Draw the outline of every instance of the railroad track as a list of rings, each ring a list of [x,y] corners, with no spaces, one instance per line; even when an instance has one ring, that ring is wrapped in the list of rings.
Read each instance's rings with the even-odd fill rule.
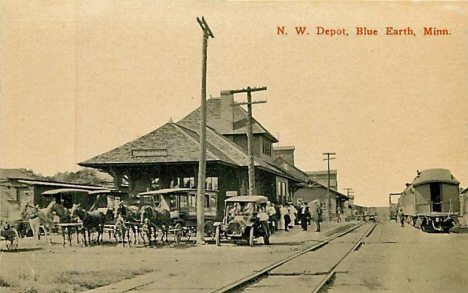
[[[300,286],[304,286],[297,291],[302,292],[311,292],[316,293],[323,289],[335,274],[337,268],[346,258],[351,252],[357,250],[361,245],[364,239],[371,234],[376,225],[375,223],[368,225],[361,223],[341,233],[334,235],[319,243],[304,249],[288,257],[266,267],[252,274],[214,291],[212,293],[251,292],[276,292]],[[352,238],[346,241],[339,242],[334,240],[341,238]],[[316,266],[315,271],[308,268]],[[325,263],[325,268],[319,266]],[[332,249],[339,250],[331,253]]]

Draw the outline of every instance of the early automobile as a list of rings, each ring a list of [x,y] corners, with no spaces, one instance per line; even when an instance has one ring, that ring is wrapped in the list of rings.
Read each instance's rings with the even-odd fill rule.
[[[268,216],[266,213],[266,204],[268,200],[265,196],[254,195],[256,196],[236,196],[225,200],[225,208],[223,222],[215,222],[215,240],[217,245],[220,245],[222,240],[232,241],[245,240],[249,241],[250,246],[253,246],[255,238],[262,237],[265,244],[269,244],[270,232],[268,222]]]

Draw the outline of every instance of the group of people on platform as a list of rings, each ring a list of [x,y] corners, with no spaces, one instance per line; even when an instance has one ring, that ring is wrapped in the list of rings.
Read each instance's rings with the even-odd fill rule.
[[[307,231],[308,227],[311,223],[311,221],[315,221],[316,231],[320,233],[320,224],[322,221],[322,210],[319,201],[312,201],[312,208],[309,208],[308,203],[302,202],[297,206],[296,206],[291,202],[285,205],[281,204],[275,205],[268,201],[266,207],[266,212],[269,219],[271,232],[281,230],[287,231],[298,225],[300,225],[303,231]]]

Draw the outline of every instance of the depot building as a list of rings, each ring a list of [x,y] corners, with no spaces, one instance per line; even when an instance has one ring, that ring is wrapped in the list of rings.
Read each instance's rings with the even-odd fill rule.
[[[198,163],[200,148],[200,107],[177,122],[170,121],[157,129],[137,139],[78,164],[82,166],[95,168],[108,173],[113,177],[115,188],[119,190],[127,188],[130,194],[159,189],[182,187],[195,188],[198,183]],[[249,158],[247,154],[247,111],[239,105],[232,106],[234,102],[232,93],[223,90],[219,98],[211,98],[207,100],[207,138],[206,157],[207,165],[205,189],[218,191],[218,210],[222,210],[226,197],[248,194],[248,170]],[[292,168],[283,168],[277,152],[273,152],[272,145],[279,141],[253,117],[253,149],[255,169],[255,194],[267,196],[272,202],[283,203],[291,201],[297,184],[305,181],[304,174]]]

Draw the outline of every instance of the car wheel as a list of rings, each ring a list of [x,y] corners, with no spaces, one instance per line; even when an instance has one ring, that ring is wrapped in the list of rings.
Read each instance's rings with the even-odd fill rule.
[[[254,244],[254,229],[253,225],[250,229],[249,234],[249,244],[252,248]]]
[[[220,246],[220,226],[217,226],[215,232],[215,237],[216,245],[219,246]]]

